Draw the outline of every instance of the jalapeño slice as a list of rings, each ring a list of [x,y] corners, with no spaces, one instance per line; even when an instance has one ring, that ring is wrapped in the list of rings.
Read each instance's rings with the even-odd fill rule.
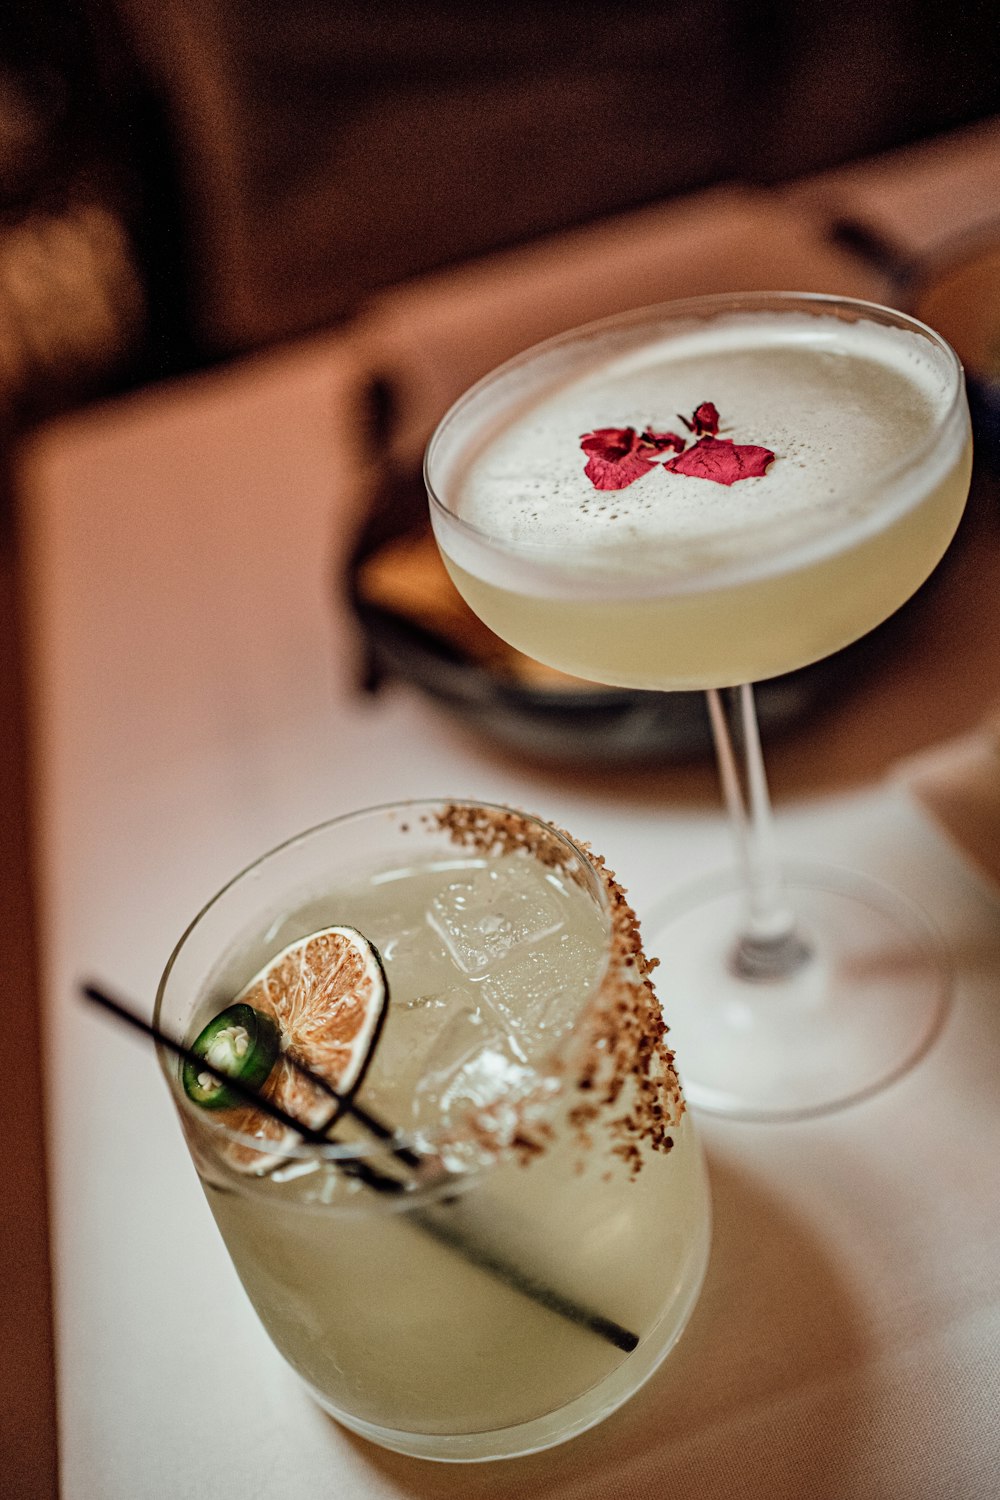
[[[191,1050],[214,1067],[250,1089],[259,1090],[267,1079],[278,1056],[280,1040],[277,1027],[268,1016],[245,1003],[236,1003],[224,1009],[209,1022],[191,1045]],[[185,1062],[181,1078],[185,1091],[193,1101],[208,1109],[229,1108],[244,1101],[206,1070],[200,1070],[193,1062]]]

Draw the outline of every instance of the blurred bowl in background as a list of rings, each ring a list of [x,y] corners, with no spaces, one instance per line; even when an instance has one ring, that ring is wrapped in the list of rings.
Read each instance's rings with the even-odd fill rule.
[[[908,294],[909,312],[937,330],[952,344],[965,368],[977,455],[994,465],[1000,462],[1000,225],[993,225],[958,243],[948,244],[928,262],[914,269]]]
[[[829,238],[887,274],[896,287],[895,305],[935,329],[953,346],[965,369],[977,460],[996,466],[1000,463],[1000,222],[988,224],[959,237],[946,239],[929,254],[910,258],[873,226],[848,216],[835,219],[829,230]]]

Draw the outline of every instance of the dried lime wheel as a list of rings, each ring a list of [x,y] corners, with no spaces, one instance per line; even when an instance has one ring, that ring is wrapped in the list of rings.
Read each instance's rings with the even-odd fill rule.
[[[359,1087],[378,1040],[388,1004],[388,984],[378,950],[360,931],[350,926],[331,926],[299,939],[274,956],[231,1004],[201,1032],[191,1048],[218,1068],[312,1128],[327,1128],[339,1114],[338,1101],[348,1099]],[[192,1099],[208,1108],[232,1108],[240,1114],[229,1122],[239,1130],[274,1139],[281,1134],[281,1126],[191,1063],[184,1065],[183,1087]],[[317,1087],[302,1069],[324,1081],[330,1092]]]

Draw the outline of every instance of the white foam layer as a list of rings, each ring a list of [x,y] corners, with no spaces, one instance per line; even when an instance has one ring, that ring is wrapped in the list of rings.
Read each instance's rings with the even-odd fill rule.
[[[866,320],[849,324],[830,315],[737,314],[699,324],[601,363],[588,345],[586,373],[562,378],[525,406],[514,387],[503,394],[507,409],[517,414],[476,449],[469,443],[452,472],[446,498],[452,512],[504,544],[566,550],[571,564],[634,567],[638,558],[651,554],[674,575],[784,551],[827,535],[833,540],[885,499],[882,488],[872,484],[924,447],[955,393],[955,368],[945,353],[920,334]],[[766,475],[727,486],[655,468],[622,491],[598,492],[585,474],[580,436],[595,428],[628,426],[686,433],[676,414],[688,415],[705,400],[714,402],[721,416],[720,436],[769,448],[777,455]],[[935,485],[957,456],[946,442],[911,481],[914,502]]]

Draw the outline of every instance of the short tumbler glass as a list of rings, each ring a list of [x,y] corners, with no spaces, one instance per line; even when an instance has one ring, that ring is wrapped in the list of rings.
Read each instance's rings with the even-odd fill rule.
[[[637,1391],[676,1343],[696,1303],[708,1257],[711,1212],[702,1155],[681,1097],[628,904],[603,863],[544,822],[488,804],[428,802],[381,806],[324,823],[272,851],[231,880],[194,919],[171,956],[157,996],[156,1021],[170,1035],[189,1040],[279,952],[318,929],[341,923],[362,930],[381,955],[390,993],[386,1019],[355,1102],[392,1130],[382,1141],[345,1115],[322,1144],[285,1140],[279,1153],[234,1128],[228,1112],[202,1109],[183,1092],[180,1063],[162,1047],[160,1058],[203,1189],[246,1291],[272,1341],[321,1405],[343,1424],[386,1448],[437,1460],[491,1459],[526,1453],[563,1441],[601,1420]],[[373,1191],[372,1180],[401,1181],[399,1192]]]

